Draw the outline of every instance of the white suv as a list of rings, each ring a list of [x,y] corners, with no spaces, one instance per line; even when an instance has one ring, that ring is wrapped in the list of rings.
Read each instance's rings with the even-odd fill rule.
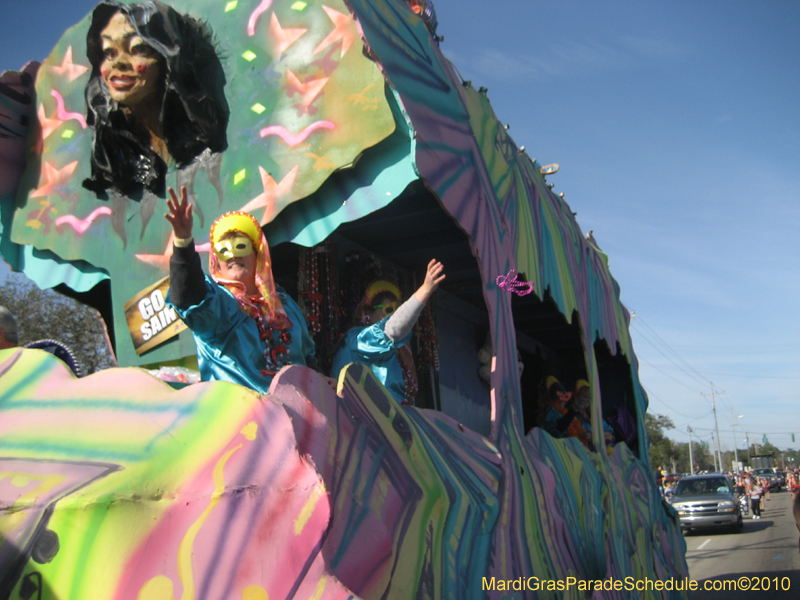
[[[679,481],[673,496],[672,505],[679,515],[682,529],[686,531],[692,528],[727,527],[739,532],[743,526],[742,517],[737,496],[729,478],[724,474],[708,474],[685,477]]]

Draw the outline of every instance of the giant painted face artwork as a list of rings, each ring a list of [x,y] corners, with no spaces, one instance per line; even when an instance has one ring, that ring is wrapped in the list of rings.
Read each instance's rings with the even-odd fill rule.
[[[162,72],[160,55],[138,35],[122,13],[115,13],[101,33],[103,60],[100,66],[101,75],[108,88],[111,98],[119,103],[134,108],[159,91]]]

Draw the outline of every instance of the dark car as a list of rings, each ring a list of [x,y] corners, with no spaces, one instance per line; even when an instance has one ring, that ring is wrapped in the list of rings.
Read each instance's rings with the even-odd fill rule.
[[[730,480],[725,474],[717,473],[685,477],[679,481],[672,498],[672,505],[679,515],[682,529],[686,531],[693,528],[709,528],[724,527],[739,532],[743,526],[743,522],[737,495]]]
[[[781,486],[780,482],[773,468],[769,467],[764,467],[751,470],[752,475],[761,479],[766,478],[771,491],[779,491]]]
[[[786,471],[782,469],[777,469],[776,468],[775,473],[778,479],[779,485],[781,487],[785,487],[786,485]]]

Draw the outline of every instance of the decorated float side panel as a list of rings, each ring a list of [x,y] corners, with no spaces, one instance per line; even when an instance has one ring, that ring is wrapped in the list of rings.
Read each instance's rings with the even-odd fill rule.
[[[681,534],[664,525],[653,480],[623,446],[611,458],[604,472],[601,457],[537,432],[525,440],[526,462],[502,456],[497,446],[440,413],[400,406],[367,368],[352,364],[340,378],[340,393],[336,396],[322,377],[304,367],[288,367],[275,379],[267,398],[228,383],[196,384],[177,392],[138,369],[112,369],[77,380],[54,356],[35,350],[0,351],[0,499],[3,503],[0,594],[16,600],[40,591],[43,598],[88,597],[99,599],[240,598],[504,598],[508,590],[493,573],[494,564],[513,554],[515,539],[530,526],[520,519],[502,521],[510,471],[526,471],[520,499],[536,514],[540,531],[524,535],[530,561],[510,564],[514,577],[556,579],[565,573],[584,581],[610,577],[664,578],[687,575],[673,549]],[[521,597],[540,597],[530,590]]]
[[[437,301],[437,330],[439,338],[441,360],[438,372],[438,385],[440,397],[440,409],[460,422],[466,427],[487,437],[491,434],[491,409],[490,386],[491,354],[487,349],[483,357],[480,350],[485,347],[488,326],[485,315],[466,302],[458,302],[440,292]],[[486,362],[481,362],[481,357],[486,358]]]
[[[493,436],[506,463],[500,518],[519,525],[517,532],[498,531],[494,547],[506,549],[490,570],[499,579],[508,579],[521,570],[561,577],[577,572],[599,576],[622,571],[631,575],[684,567],[682,555],[683,542],[671,517],[660,509],[648,512],[641,525],[654,528],[637,541],[622,532],[628,528],[627,515],[617,509],[629,505],[620,496],[627,480],[645,493],[645,506],[660,507],[648,470],[646,452],[638,459],[620,447],[612,460],[585,452],[576,441],[555,441],[538,429],[522,440],[521,403],[510,295],[495,283],[514,268],[534,284],[541,298],[546,289],[568,321],[580,314],[587,375],[594,393],[592,421],[599,425],[601,401],[596,361],[592,349],[595,336],[603,337],[614,350],[618,342],[629,357],[633,355],[627,328],[627,314],[619,302],[619,291],[596,244],[583,237],[567,204],[548,190],[537,165],[518,149],[493,113],[484,93],[464,84],[440,52],[427,23],[409,12],[406,3],[398,0],[379,3],[350,0],[366,41],[400,97],[416,132],[417,163],[420,174],[469,237],[481,269],[497,362],[492,378]],[[556,497],[574,500],[571,507],[555,499],[539,505],[525,500],[548,498],[548,473],[558,481],[562,493]],[[647,401],[632,370],[640,432]],[[589,506],[604,506],[608,511],[604,519],[573,518]],[[633,545],[621,544],[635,561],[619,561],[621,539]],[[560,547],[556,554],[546,549],[551,541]],[[582,555],[583,548],[592,548],[590,556]],[[602,439],[595,438],[595,446],[602,447]]]
[[[349,598],[356,595],[367,598],[476,597],[497,517],[500,459],[491,443],[438,413],[402,410],[367,368],[351,367],[338,397],[320,376],[301,366],[288,368],[275,382],[267,399],[228,383],[198,384],[177,392],[138,369],[112,369],[77,380],[55,357],[41,351],[9,350],[0,353],[3,434],[0,443],[0,499],[3,503],[0,595],[17,599],[39,588],[45,597],[138,598]]]
[[[0,501],[2,505],[0,552],[0,597],[27,598],[39,587],[43,598],[97,598],[117,599],[313,597],[339,600],[352,596],[332,575],[321,552],[331,517],[331,499],[319,472],[298,451],[292,423],[283,406],[227,382],[196,385],[179,392],[137,369],[112,369],[78,380],[56,359],[44,351],[0,351],[0,429]]]

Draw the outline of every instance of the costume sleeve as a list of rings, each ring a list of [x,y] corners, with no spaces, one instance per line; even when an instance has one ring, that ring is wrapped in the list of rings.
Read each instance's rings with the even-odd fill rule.
[[[561,438],[566,436],[569,426],[576,417],[576,413],[572,409],[568,409],[563,416],[553,407],[547,407],[542,424],[542,428],[555,437]]]
[[[563,429],[565,434],[570,425],[577,415],[572,409],[568,409],[566,413],[555,423],[559,429]]]
[[[203,294],[197,302],[194,294],[190,300],[184,298],[184,302],[193,302],[188,305],[180,306],[174,299],[175,290],[171,287],[166,300],[175,307],[179,316],[196,337],[209,344],[213,345],[222,340],[226,340],[232,331],[250,318],[240,308],[238,302],[230,293],[208,277],[204,275],[200,282],[203,288]],[[192,293],[198,295],[199,290],[193,289]],[[192,286],[197,284],[193,281]]]
[[[387,335],[384,329],[389,319],[385,318],[378,323],[363,329],[356,335],[348,336],[347,343],[355,361],[360,363],[369,364],[386,360],[395,355],[397,349],[410,341],[412,334],[411,330],[399,340],[394,340]]]
[[[425,305],[412,295],[407,301],[402,304],[388,320],[384,329],[386,336],[395,341],[399,340],[407,336],[411,332]]]
[[[169,295],[171,303],[178,309],[185,309],[201,303],[207,292],[207,287],[199,256],[192,242],[186,247],[173,246],[173,253],[170,259],[170,290]]]

